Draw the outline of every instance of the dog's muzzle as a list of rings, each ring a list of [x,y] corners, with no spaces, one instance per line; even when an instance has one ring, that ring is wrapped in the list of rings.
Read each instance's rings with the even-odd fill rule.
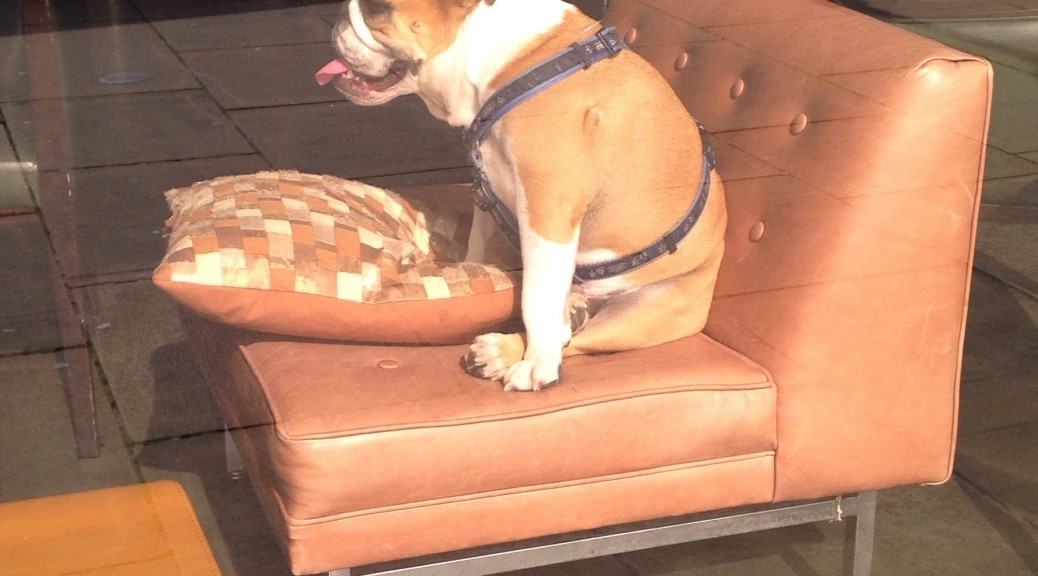
[[[414,76],[415,63],[399,54],[390,46],[384,45],[375,39],[363,18],[357,1],[353,0],[348,5],[347,19],[338,26],[335,34],[338,57],[320,69],[315,76],[317,83],[322,86],[332,83],[352,101],[364,104],[377,104],[410,90],[404,81]]]
[[[350,64],[343,59],[337,58],[326,65],[316,72],[315,77],[318,84],[323,86],[336,81],[339,87],[348,87],[350,92],[362,93],[369,92],[385,92],[400,83],[409,72],[410,66],[405,62],[398,61],[393,63],[385,75],[376,77],[364,74],[354,70]]]

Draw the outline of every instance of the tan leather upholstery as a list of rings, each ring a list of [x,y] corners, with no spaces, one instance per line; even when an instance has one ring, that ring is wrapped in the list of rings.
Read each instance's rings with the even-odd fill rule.
[[[739,354],[701,335],[655,348],[603,357],[572,358],[562,384],[538,394],[505,394],[498,383],[470,378],[458,365],[467,347],[391,347],[269,340],[264,337],[239,347],[225,375],[210,374],[219,401],[235,430],[244,457],[291,556],[295,570],[303,573],[536,536],[563,531],[772,500],[775,441],[775,388],[768,373]],[[212,365],[227,354],[225,330],[190,316],[186,320]]]
[[[954,448],[959,367],[990,101],[991,69],[986,62],[820,0],[614,0],[609,17],[675,86],[698,119],[713,133],[729,203],[728,248],[706,334],[642,351],[567,360],[562,386],[539,394],[504,394],[497,385],[468,378],[458,366],[463,347],[388,347],[304,342],[236,332],[185,317],[216,395],[237,435],[247,467],[296,572],[306,573],[624,522],[732,506],[944,481],[950,473]]]
[[[983,61],[822,1],[772,2],[693,2],[670,0],[652,3],[673,18],[634,2],[618,2],[611,20],[638,31],[635,43],[674,83],[690,108],[720,142],[719,170],[725,178],[730,217],[726,254],[707,333],[759,362],[772,372],[780,391],[776,498],[787,500],[910,483],[943,481],[950,474],[955,435],[958,373],[991,93],[991,68]],[[676,58],[689,38],[687,67],[675,72]]]

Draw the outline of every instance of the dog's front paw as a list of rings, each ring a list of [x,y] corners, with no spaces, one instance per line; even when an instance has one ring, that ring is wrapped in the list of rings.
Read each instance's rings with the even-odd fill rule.
[[[504,380],[507,375],[509,368],[521,360],[524,352],[522,338],[515,334],[507,334],[492,333],[479,336],[475,338],[463,360],[465,370],[471,375],[481,378],[493,380]]]
[[[557,384],[561,377],[561,358],[553,360],[523,360],[512,365],[508,370],[503,381],[505,391],[537,391]]]
[[[462,361],[466,371],[473,376],[502,382],[506,391],[535,391],[554,385],[559,381],[561,373],[561,354],[526,354],[523,336],[519,334],[504,334],[492,333],[479,336],[474,339]],[[524,353],[528,356],[525,360]]]

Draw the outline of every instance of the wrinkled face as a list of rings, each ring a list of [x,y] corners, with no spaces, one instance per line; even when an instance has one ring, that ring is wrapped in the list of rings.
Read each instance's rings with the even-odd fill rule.
[[[366,105],[381,104],[399,95],[417,92],[419,88],[419,70],[424,63],[446,49],[453,40],[461,22],[474,4],[474,0],[348,0],[344,5],[344,17],[336,27],[334,41],[339,57],[318,72],[318,81],[324,84],[331,82],[353,102]]]

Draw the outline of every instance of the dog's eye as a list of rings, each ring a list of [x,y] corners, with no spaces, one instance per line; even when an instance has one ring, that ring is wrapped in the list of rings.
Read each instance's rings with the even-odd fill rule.
[[[393,7],[387,0],[356,0],[359,4],[360,9],[365,16],[372,18],[384,15],[390,12]]]

